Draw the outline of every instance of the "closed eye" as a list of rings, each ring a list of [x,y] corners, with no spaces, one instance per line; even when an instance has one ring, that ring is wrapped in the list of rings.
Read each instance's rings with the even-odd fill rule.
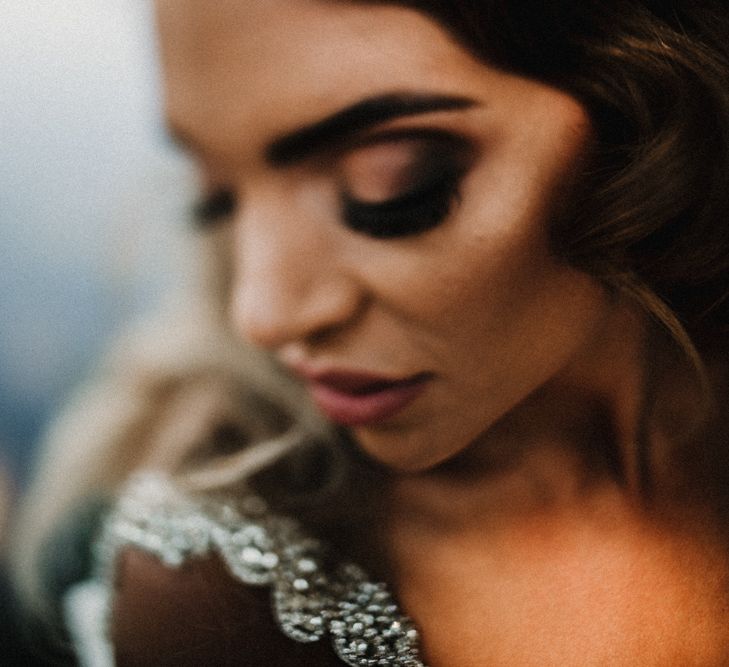
[[[472,162],[474,154],[471,144],[461,137],[429,132],[388,138],[381,144],[363,148],[358,156],[355,150],[353,156],[345,160],[345,179],[341,197],[341,212],[344,224],[354,231],[380,239],[410,236],[433,229],[447,218],[459,196],[460,183]]]
[[[342,196],[343,216],[346,225],[353,230],[375,238],[385,239],[415,235],[433,229],[446,219],[450,213],[453,205],[459,199],[459,186],[461,174],[457,173],[442,174],[437,180],[423,184],[414,190],[383,202],[376,203],[360,201],[346,194]]]

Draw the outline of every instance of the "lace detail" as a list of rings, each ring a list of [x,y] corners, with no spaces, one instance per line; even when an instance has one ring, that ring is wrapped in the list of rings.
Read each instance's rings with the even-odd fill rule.
[[[274,616],[285,635],[298,642],[313,642],[329,636],[337,656],[352,667],[424,667],[418,656],[418,634],[409,619],[402,615],[384,584],[370,582],[358,566],[348,563],[328,568],[325,559],[325,547],[321,542],[306,535],[292,519],[271,514],[262,499],[252,496],[235,503],[194,497],[184,493],[168,479],[156,474],[144,473],[133,478],[106,522],[101,539],[95,544],[99,580],[105,583],[108,615],[117,557],[121,549],[130,546],[154,555],[169,567],[178,567],[191,558],[217,552],[233,576],[246,585],[271,585]]]

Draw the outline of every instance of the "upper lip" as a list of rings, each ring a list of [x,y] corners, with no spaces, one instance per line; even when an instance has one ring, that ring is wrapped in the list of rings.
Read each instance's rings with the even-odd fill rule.
[[[396,385],[420,381],[427,377],[428,373],[420,373],[398,376],[384,375],[363,371],[337,369],[317,370],[298,365],[291,368],[295,373],[310,383],[324,385],[340,392],[353,394],[362,393],[367,393],[386,389]]]

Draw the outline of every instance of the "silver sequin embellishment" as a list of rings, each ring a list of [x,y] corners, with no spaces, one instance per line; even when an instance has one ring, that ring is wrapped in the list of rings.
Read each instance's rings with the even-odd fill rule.
[[[280,627],[287,636],[298,642],[314,642],[328,636],[337,655],[350,667],[425,667],[418,656],[418,634],[409,619],[402,615],[384,584],[369,582],[364,572],[353,564],[344,564],[330,572],[324,565],[324,545],[304,534],[295,521],[269,513],[260,498],[248,498],[238,503],[225,503],[218,500],[202,499],[185,494],[168,479],[158,474],[144,473],[132,479],[105,524],[101,539],[96,543],[97,574],[111,595],[117,555],[124,547],[133,547],[154,555],[169,567],[178,567],[191,557],[217,552],[235,578],[248,585],[271,585],[274,613]]]

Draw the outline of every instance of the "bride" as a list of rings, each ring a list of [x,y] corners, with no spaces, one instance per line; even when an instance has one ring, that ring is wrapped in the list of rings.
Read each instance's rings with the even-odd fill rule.
[[[542,665],[723,665],[729,663],[727,504],[727,275],[729,271],[729,13],[720,2],[511,3],[458,1],[351,2],[315,0],[157,0],[169,131],[199,164],[204,193],[196,218],[217,252],[221,301],[161,328],[160,357],[187,335],[187,359],[172,372],[148,353],[168,380],[153,402],[137,401],[123,433],[83,465],[54,443],[36,488],[46,490],[45,505],[31,496],[26,554],[72,501],[68,480],[91,474],[91,489],[114,498],[91,542],[96,558],[88,580],[67,586],[62,597],[69,629],[86,664],[151,665],[429,665],[435,667]],[[230,341],[233,337],[266,351],[263,361]]]

